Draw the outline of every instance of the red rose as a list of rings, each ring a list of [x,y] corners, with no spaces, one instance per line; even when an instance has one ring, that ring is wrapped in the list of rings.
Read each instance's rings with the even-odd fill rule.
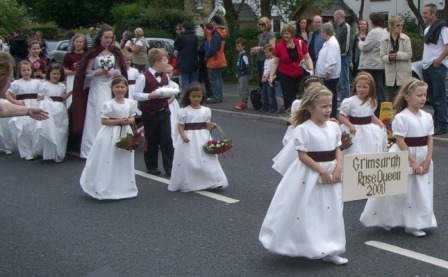
[[[38,61],[34,61],[36,62],[32,62],[34,63],[32,64],[34,69],[36,70],[40,69],[40,63]]]
[[[73,67],[76,71],[78,68],[78,63],[74,63],[73,66]]]

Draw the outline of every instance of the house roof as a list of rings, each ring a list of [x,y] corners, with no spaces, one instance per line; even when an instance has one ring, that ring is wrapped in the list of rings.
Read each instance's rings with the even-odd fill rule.
[[[297,6],[293,13],[289,16],[290,20],[294,20],[296,18],[307,9],[312,11],[313,13],[317,15],[318,14],[325,18],[329,18],[328,17],[332,18],[336,10],[342,10],[346,13],[346,17],[349,18],[353,19],[353,21],[358,21],[358,18],[353,10],[346,4],[342,1],[339,3],[334,4],[327,10],[325,10],[321,12],[318,11],[313,5],[309,3],[302,5]]]
[[[239,9],[240,11],[237,18],[240,20],[258,20],[258,18],[257,16],[250,6],[246,3],[243,4],[239,3],[234,3],[233,6],[234,9],[237,13]]]

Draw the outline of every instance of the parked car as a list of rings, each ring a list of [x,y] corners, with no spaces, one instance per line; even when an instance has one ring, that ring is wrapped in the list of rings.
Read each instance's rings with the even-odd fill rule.
[[[422,61],[412,62],[412,76],[420,80],[423,80],[423,68]],[[447,103],[448,101],[448,73],[447,76],[445,80],[445,90],[447,97]],[[429,98],[428,100],[430,100]]]
[[[52,51],[55,50],[59,41],[57,40],[45,40],[46,45],[45,54],[45,58],[46,58],[48,62],[50,62],[50,58],[49,58]]]
[[[47,59],[49,59],[51,63],[56,62],[60,63],[62,64],[64,60],[65,56],[65,55],[68,51],[68,49],[70,42],[69,40],[62,40],[64,41],[59,41],[57,45],[54,50],[50,52]]]

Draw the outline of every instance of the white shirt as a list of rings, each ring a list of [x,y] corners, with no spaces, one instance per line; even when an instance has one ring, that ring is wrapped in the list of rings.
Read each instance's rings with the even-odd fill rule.
[[[144,74],[140,74],[137,78],[133,94],[132,95],[133,99],[139,101],[146,101],[150,100],[149,97],[149,93],[144,93],[143,91],[145,87],[145,83],[146,79]],[[161,77],[155,77],[156,72],[153,68],[149,67],[148,70],[156,79],[160,84],[161,81]]]
[[[423,69],[426,69],[431,66],[434,60],[438,58],[445,48],[448,43],[448,27],[442,27],[442,29],[438,39],[437,44],[430,43],[428,44],[424,43],[423,58],[422,57],[423,65]],[[448,57],[446,57],[442,60],[442,64],[446,67],[448,67]],[[424,36],[427,33],[430,27],[427,27],[424,32]]]
[[[329,74],[331,79],[336,79],[340,77],[341,69],[341,57],[339,44],[335,36],[331,36],[329,40],[324,43],[322,48],[319,53],[315,72],[318,77],[325,77],[327,73]]]
[[[272,64],[273,58],[266,58],[265,63],[264,61],[264,65],[263,76],[268,77],[269,77],[271,64]]]

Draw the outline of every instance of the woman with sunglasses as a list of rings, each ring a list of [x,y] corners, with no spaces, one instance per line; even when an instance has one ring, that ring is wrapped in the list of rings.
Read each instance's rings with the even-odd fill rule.
[[[275,49],[276,39],[275,33],[271,29],[271,20],[267,17],[261,17],[258,22],[258,27],[261,33],[258,37],[259,42],[257,46],[252,47],[250,52],[257,55],[257,66],[258,80],[261,88],[262,88],[262,84],[261,80],[263,75],[264,65],[266,58],[263,47],[268,44],[271,44]]]
[[[411,65],[412,51],[410,38],[406,35],[402,33],[404,24],[404,20],[399,16],[393,16],[389,21],[389,35],[385,37],[381,42],[380,53],[381,58],[385,65],[386,84],[388,92],[388,100],[393,103],[399,88],[404,82],[406,80],[412,77],[412,69]]]

